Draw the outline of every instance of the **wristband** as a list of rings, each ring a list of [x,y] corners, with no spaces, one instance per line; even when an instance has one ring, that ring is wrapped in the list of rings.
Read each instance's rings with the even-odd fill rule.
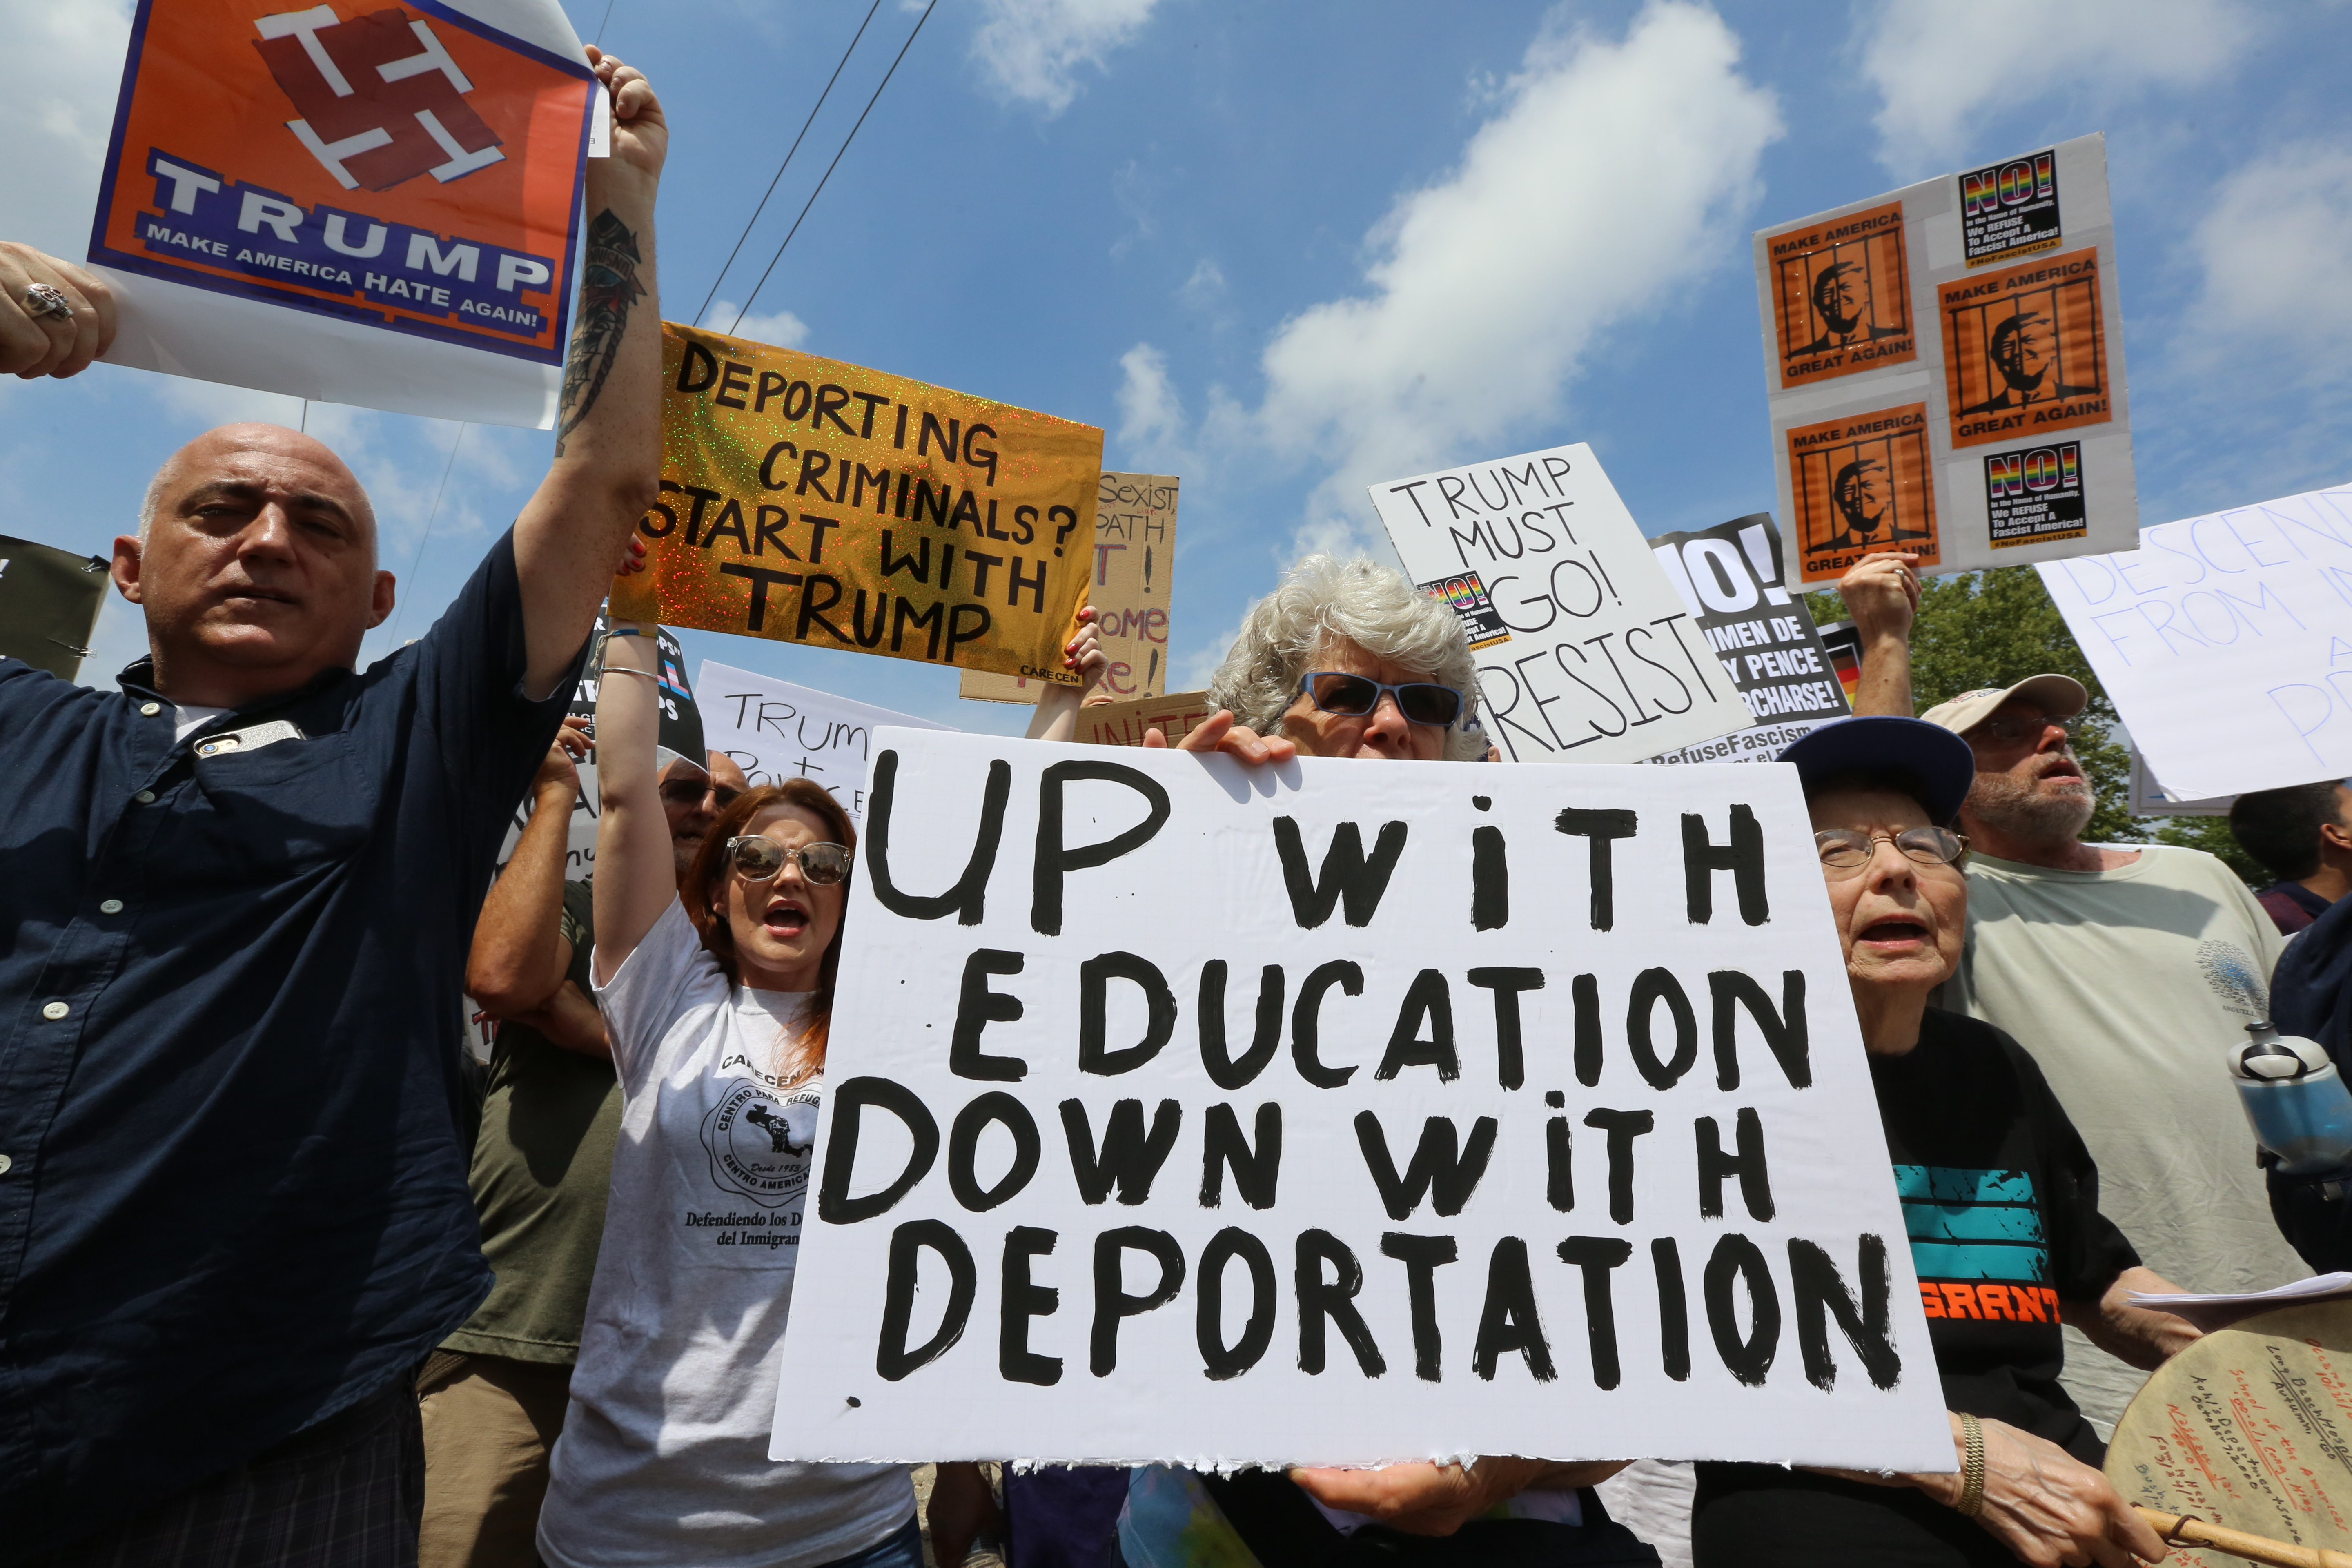
[[[1964,1446],[1961,1496],[1955,1506],[1961,1514],[1971,1519],[1977,1518],[1983,1510],[1986,1465],[1981,1422],[1974,1415],[1961,1414],[1960,1420]]]
[[[656,672],[625,666],[607,666],[601,667],[599,672],[600,677],[616,673],[639,677],[658,682],[660,678]]]
[[[609,637],[643,637],[646,635],[643,628],[634,627],[619,627],[608,629],[605,635]]]

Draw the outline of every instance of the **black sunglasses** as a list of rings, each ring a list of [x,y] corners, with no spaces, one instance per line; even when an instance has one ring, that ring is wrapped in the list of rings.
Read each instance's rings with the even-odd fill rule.
[[[851,868],[852,851],[841,844],[822,841],[796,847],[785,846],[765,836],[754,835],[730,837],[727,847],[735,871],[756,882],[778,877],[788,861],[798,861],[803,879],[814,885],[826,886],[842,882]]]
[[[688,777],[663,782],[659,786],[659,793],[663,800],[684,806],[700,805],[708,795],[715,799],[716,808],[722,811],[742,794],[740,790],[709,782],[698,782]]]
[[[1301,676],[1298,688],[1319,710],[1340,716],[1360,717],[1373,713],[1383,692],[1393,696],[1403,717],[1412,722],[1438,727],[1449,727],[1460,717],[1464,706],[1462,693],[1450,686],[1431,682],[1384,683],[1359,674],[1315,669]]]

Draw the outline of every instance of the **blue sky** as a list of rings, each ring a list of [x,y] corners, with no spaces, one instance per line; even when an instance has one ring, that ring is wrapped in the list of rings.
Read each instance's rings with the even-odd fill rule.
[[[1646,531],[1696,528],[1773,505],[1750,230],[2092,130],[2107,132],[2143,523],[2352,479],[2352,5],[2167,0],[1777,6],[1727,4],[1235,5],[1229,0],[942,0],[753,308],[746,332],[1103,426],[1108,466],[1178,473],[1184,482],[1171,668],[1182,684],[1204,679],[1246,605],[1304,549],[1387,552],[1360,487],[1370,479],[1563,442],[1589,441]],[[578,0],[574,25],[649,73],[675,127],[658,225],[664,314],[692,313],[866,7],[737,0]],[[297,419],[295,401],[100,365],[72,384],[0,383],[0,531],[100,555],[131,524],[146,478],[176,444],[227,418]],[[310,425],[344,452],[375,496],[404,608],[363,648],[368,659],[423,631],[537,481],[550,445],[544,433],[468,427],[425,419],[314,405]],[[131,11],[117,0],[0,0],[20,65],[10,157],[0,170],[0,235],[81,257]],[[691,632],[688,651],[970,729],[1017,730],[1024,712],[958,700],[951,670]],[[887,0],[718,298],[738,307],[919,13]],[[102,681],[144,646],[134,616],[111,605],[84,679]]]

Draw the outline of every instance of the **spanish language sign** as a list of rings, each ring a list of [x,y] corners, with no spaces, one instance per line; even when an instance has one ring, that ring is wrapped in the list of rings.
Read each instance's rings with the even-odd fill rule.
[[[1948,1469],[1952,1449],[1891,1173],[1875,1136],[1874,1099],[1793,770],[1782,767],[1517,769],[1454,763],[1376,767],[1314,758],[1254,771],[1231,759],[883,730],[847,922],[816,1176],[772,1454],[788,1459],[1039,1458],[1121,1462],[1349,1463],[1504,1453],[1565,1460],[1638,1454]]]
[[[1662,763],[1771,761],[1785,747],[1819,724],[1852,713],[1847,691],[1805,608],[1788,589],[1780,537],[1769,513],[1756,513],[1699,531],[1665,533],[1653,538],[1654,553],[1756,721],[1755,726],[1654,758]]]
[[[1752,719],[1589,447],[1578,444],[1370,486],[1371,500],[1410,578],[1456,610],[1476,656],[1485,729],[1508,760],[1519,762],[1633,762],[1745,727]]]
[[[2064,561],[2039,568],[2042,581],[2150,767],[2176,799],[2198,800],[2352,775],[2352,485],[2302,494],[2144,529],[2137,550]]]
[[[1103,433],[1097,428],[856,365],[665,322],[664,466],[658,500],[639,527],[650,545],[646,572],[614,580],[610,601],[624,616],[1079,685],[1061,653],[1090,578]]]
[[[1097,610],[1100,642],[1108,662],[1100,689],[1118,700],[1157,698],[1164,692],[1179,486],[1178,477],[1106,472],[1100,477],[1096,511],[1095,562],[1088,598]],[[1042,685],[1027,679],[965,670],[958,694],[966,699],[1034,704]]]
[[[1789,521],[1800,581],[1832,581],[1862,556],[1887,549],[1918,553],[1931,574],[2026,563],[2130,547],[2137,520],[2103,136],[2096,134],[1884,195],[1754,237],[1781,515]]]
[[[862,828],[866,802],[866,787],[874,733],[879,726],[942,730],[946,726],[705,659],[696,680],[710,749],[723,752],[741,768],[752,786],[780,784],[794,777],[806,777],[825,787]]]
[[[1217,710],[1205,692],[1196,691],[1085,706],[1079,711],[1073,739],[1081,744],[1144,746],[1149,731],[1158,728],[1168,745],[1173,746]]]
[[[555,0],[413,0],[374,10],[273,0],[142,0],[133,26],[89,258],[120,289],[121,328],[107,358],[114,363],[322,400],[439,417],[544,427],[552,426],[566,346],[582,180],[598,84]]]

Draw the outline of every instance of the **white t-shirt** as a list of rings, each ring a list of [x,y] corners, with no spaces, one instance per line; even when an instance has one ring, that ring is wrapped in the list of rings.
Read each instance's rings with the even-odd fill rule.
[[[1962,963],[1942,1003],[2004,1029],[2033,1056],[2100,1172],[2099,1209],[2122,1230],[2148,1268],[2189,1292],[2262,1290],[2309,1274],[2274,1224],[2252,1136],[2223,1056],[2268,1009],[2268,982],[2283,945],[2273,923],[2240,880],[2211,855],[2184,847],[2147,845],[2130,865],[2101,872],[2055,870],[1978,855],[1968,867],[1969,931]],[[2101,1351],[2068,1327],[2063,1384],[2105,1436],[2147,1375]]]
[[[811,1568],[874,1547],[905,1523],[915,1510],[910,1474],[902,1465],[793,1465],[767,1458],[783,1365],[782,1345],[822,1088],[814,1076],[782,1089],[772,1074],[782,1042],[804,1015],[808,997],[731,987],[675,900],[597,996],[611,1038],[624,1102],[609,1202],[564,1430],[554,1450],[537,1545],[551,1568]]]

